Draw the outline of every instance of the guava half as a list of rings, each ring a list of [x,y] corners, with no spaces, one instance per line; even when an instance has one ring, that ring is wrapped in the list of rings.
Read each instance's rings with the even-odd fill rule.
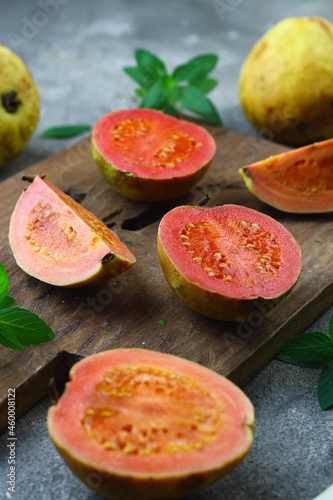
[[[175,198],[189,191],[202,177],[208,168],[215,154],[216,146],[213,138],[205,129],[194,124],[165,114],[159,111],[148,109],[129,109],[111,112],[102,117],[94,127],[92,135],[92,152],[97,168],[104,178],[118,191],[125,196],[141,201],[161,201]]]
[[[240,389],[224,377],[196,363],[168,354],[133,348],[107,351],[87,357],[74,365],[70,372],[70,381],[58,402],[49,409],[47,422],[49,434],[54,444],[70,468],[85,484],[101,494],[116,500],[172,500],[186,495],[220,478],[232,470],[245,457],[253,442],[254,411],[251,402]]]
[[[256,197],[268,204],[282,211],[293,213],[321,213],[333,211],[333,139],[316,143],[268,158],[241,168],[239,172],[247,187]]]
[[[302,264],[301,250],[297,242],[285,227],[271,217],[259,212],[242,206],[232,205],[224,205],[210,208],[185,206],[178,207],[165,214],[160,223],[158,233],[158,250],[161,267],[170,286],[177,296],[193,310],[212,318],[240,322],[246,321],[248,315],[254,310],[254,301],[259,298],[270,300],[281,297],[288,292],[298,279]]]
[[[126,270],[135,262],[135,258],[132,254],[113,232],[103,224],[92,214],[60,190],[41,177],[36,176],[28,188],[23,192],[16,205],[11,218],[9,232],[9,241],[16,262],[25,272],[44,282],[59,286],[76,287],[95,285],[102,283]]]
[[[23,150],[35,129],[38,121],[40,108],[40,102],[36,85],[29,71],[21,59],[7,47],[0,45],[0,167],[4,165],[14,158]]]

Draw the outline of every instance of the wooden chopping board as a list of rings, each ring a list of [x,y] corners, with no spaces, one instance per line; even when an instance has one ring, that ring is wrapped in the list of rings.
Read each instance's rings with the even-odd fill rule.
[[[40,315],[56,333],[56,340],[41,345],[25,347],[24,352],[13,351],[7,348],[0,348],[0,430],[7,426],[7,388],[16,388],[17,417],[21,415],[46,394],[50,378],[54,376],[56,383],[66,380],[70,366],[80,357],[108,349],[124,347],[137,347],[172,353],[200,363],[228,377],[241,386],[251,379],[275,354],[278,346],[304,329],[333,302],[333,271],[332,260],[333,214],[313,215],[298,215],[282,213],[260,202],[248,192],[238,173],[240,167],[271,155],[286,151],[286,147],[220,127],[207,127],[215,138],[217,145],[217,154],[208,172],[199,184],[188,194],[171,202],[152,204],[138,202],[122,197],[98,174],[90,153],[90,138],[86,138],[69,148],[33,166],[1,183],[0,230],[1,261],[9,274],[10,293],[16,300],[16,305],[26,308]],[[171,291],[160,268],[157,254],[156,239],[159,220],[169,209],[182,204],[196,205],[207,192],[211,197],[210,206],[227,203],[244,205],[266,213],[283,223],[300,244],[303,254],[303,268],[300,279],[287,297],[264,311],[258,303],[258,311],[239,324],[210,319],[188,309]],[[22,175],[47,174],[48,180],[73,197],[115,231],[137,258],[137,263],[119,277],[100,287],[81,289],[63,289],[43,283],[25,274],[15,263],[8,244],[8,229],[11,213],[25,185],[21,180]],[[161,318],[166,321],[165,327],[157,323]]]

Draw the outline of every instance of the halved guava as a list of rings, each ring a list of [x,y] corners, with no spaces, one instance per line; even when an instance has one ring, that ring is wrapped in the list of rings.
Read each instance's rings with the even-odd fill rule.
[[[297,280],[301,270],[302,263],[301,250],[295,239],[284,226],[267,215],[242,206],[232,205],[224,205],[211,208],[203,208],[187,206],[177,207],[166,214],[160,222],[158,233],[158,250],[161,267],[169,284],[177,296],[194,310],[212,318],[240,322],[246,321],[246,316],[254,309],[253,302],[257,298],[276,299],[290,290]]]
[[[127,197],[142,201],[162,201],[178,197],[192,188],[201,178],[209,167],[215,153],[216,146],[213,138],[206,130],[199,126],[167,115],[159,111],[148,109],[130,109],[111,112],[102,117],[94,127],[92,135],[92,152],[97,168],[105,179],[118,191]]]
[[[132,254],[116,235],[89,212],[67,195],[44,179],[37,175],[28,188],[21,195],[16,205],[11,218],[9,232],[9,241],[16,262],[26,273],[44,282],[59,286],[75,287],[97,285],[119,274],[131,266],[135,262],[135,258]]]
[[[181,497],[218,479],[232,470],[246,455],[253,442],[254,411],[251,402],[240,389],[224,377],[200,365],[172,355],[134,348],[107,351],[87,357],[74,365],[70,372],[70,381],[58,402],[48,412],[48,431],[54,444],[72,471],[87,485],[99,493],[117,500],[169,500]]]
[[[244,167],[239,170],[241,176],[249,190],[259,199],[272,206],[285,212],[298,213],[320,213],[333,211],[333,138],[271,157]]]

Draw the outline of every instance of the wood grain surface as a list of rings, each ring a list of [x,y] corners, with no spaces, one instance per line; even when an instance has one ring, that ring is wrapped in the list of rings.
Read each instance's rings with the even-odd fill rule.
[[[124,347],[138,347],[172,353],[200,363],[227,376],[241,386],[257,373],[275,354],[278,346],[304,329],[333,302],[333,275],[332,258],[333,214],[313,215],[298,215],[282,213],[262,203],[248,192],[238,173],[240,167],[265,157],[285,151],[286,147],[220,127],[207,127],[215,138],[217,145],[217,154],[207,174],[191,192],[179,199],[159,204],[141,203],[126,199],[114,191],[98,173],[91,156],[89,136],[57,155],[48,158],[1,183],[0,230],[1,261],[8,271],[10,286],[9,292],[16,300],[16,305],[27,308],[41,316],[55,332],[57,339],[41,345],[25,347],[22,353],[5,348],[0,348],[0,429],[7,427],[7,388],[16,388],[17,416],[22,414],[47,393],[50,377],[59,383],[67,378],[69,368],[78,358],[108,349]],[[244,205],[266,213],[283,223],[300,244],[303,255],[303,269],[299,280],[288,296],[279,302],[264,308],[258,302],[258,310],[239,324],[210,319],[190,310],[173,294],[162,273],[157,256],[156,237],[159,220],[169,209],[182,204],[196,205],[208,192],[211,197],[210,206],[228,203]],[[15,263],[8,244],[8,229],[10,217],[16,202],[24,187],[21,176],[45,173],[49,181],[73,197],[115,231],[137,258],[137,263],[122,275],[103,286],[81,289],[64,289],[45,284],[25,274]],[[166,321],[165,327],[157,323],[161,318]]]

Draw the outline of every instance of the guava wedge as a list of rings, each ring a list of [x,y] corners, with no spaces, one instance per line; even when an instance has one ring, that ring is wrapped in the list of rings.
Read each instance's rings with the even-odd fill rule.
[[[130,348],[111,350],[90,356],[76,363],[70,371],[70,379],[63,394],[56,404],[49,409],[47,423],[49,435],[70,469],[87,485],[99,493],[115,500],[170,500],[182,497],[217,480],[232,470],[245,457],[253,442],[254,411],[251,402],[240,389],[224,377],[200,365],[173,355],[141,349]]]
[[[215,141],[207,131],[198,125],[167,115],[159,111],[148,109],[129,109],[110,112],[101,118],[94,127],[92,135],[92,153],[97,167],[102,176],[119,192],[125,196],[140,201],[162,201],[178,197],[191,189],[202,177],[208,168],[213,158],[216,148]]]
[[[135,258],[117,236],[93,215],[67,195],[43,178],[36,176],[28,188],[21,195],[15,207],[11,218],[9,232],[9,240],[13,255],[18,265],[28,274],[42,281],[56,286],[73,287],[80,287],[100,284],[128,269],[135,262]]]
[[[23,61],[7,47],[0,45],[0,167],[4,165],[16,157],[25,147],[35,129],[38,122],[40,107],[40,102],[37,87],[29,71]]]
[[[320,213],[333,211],[333,138],[325,141],[320,142],[267,158],[261,161],[242,167],[239,172],[249,191],[262,201],[282,211],[293,213]]]
[[[297,242],[285,227],[271,217],[246,207],[235,205],[224,205],[210,208],[202,207],[180,206],[167,213],[160,222],[157,241],[160,264],[167,280],[173,291],[190,308],[202,314],[216,319],[240,322],[246,321],[248,316],[255,308],[254,301],[259,298],[270,300],[281,297],[289,291],[298,279],[302,264],[301,250]]]

